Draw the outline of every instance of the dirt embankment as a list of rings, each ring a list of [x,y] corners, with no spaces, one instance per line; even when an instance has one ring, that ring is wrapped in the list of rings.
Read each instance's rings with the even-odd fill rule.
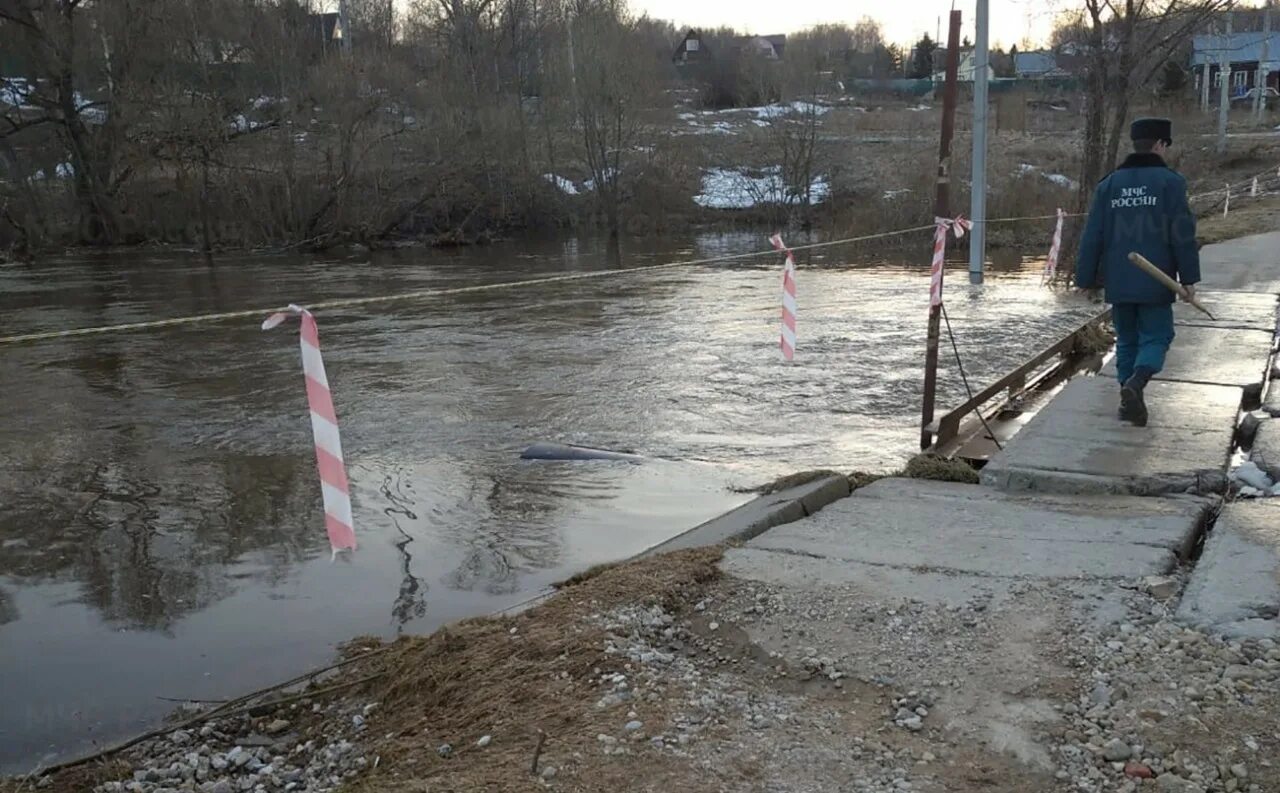
[[[347,649],[360,660],[288,698],[251,702],[243,713],[218,717],[135,747],[111,762],[5,788],[105,793],[284,791],[374,793],[441,791],[795,791],[1066,793],[1072,791],[1263,793],[1280,788],[1280,649],[1267,640],[1230,643],[1176,625],[1170,618],[1169,592],[1097,591],[1069,581],[1045,585],[1001,579],[942,601],[924,602],[838,583],[786,588],[722,574],[717,548],[648,558],[599,571],[518,616],[464,621],[428,636],[383,645],[360,640]]]

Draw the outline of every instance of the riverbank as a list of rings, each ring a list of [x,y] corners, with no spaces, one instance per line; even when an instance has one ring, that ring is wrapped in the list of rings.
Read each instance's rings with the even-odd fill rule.
[[[1280,722],[1280,653],[1271,641],[1227,642],[1172,622],[1169,585],[1110,593],[1107,628],[1098,629],[1099,606],[1086,585],[1065,581],[1046,589],[1017,583],[945,605],[844,584],[805,592],[724,575],[720,549],[701,549],[646,559],[607,570],[517,617],[465,621],[429,637],[401,640],[315,684],[320,691],[346,680],[367,682],[331,696],[312,691],[305,698],[178,731],[125,753],[116,763],[61,773],[29,787],[73,793],[284,790],[289,791],[555,790],[566,791],[700,789],[818,791],[851,784],[864,791],[997,791],[1136,790],[1145,777],[1163,778],[1158,791],[1269,791],[1280,785],[1275,728]],[[1035,706],[1013,707],[1006,698],[1015,690]]]

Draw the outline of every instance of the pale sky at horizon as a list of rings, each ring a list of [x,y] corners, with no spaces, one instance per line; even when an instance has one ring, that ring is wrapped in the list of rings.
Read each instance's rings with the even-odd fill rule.
[[[914,42],[925,32],[936,36],[939,16],[942,20],[944,39],[947,16],[952,7],[952,0],[899,0],[889,3],[866,0],[629,0],[633,11],[673,22],[680,26],[703,27],[731,26],[753,34],[789,33],[821,23],[853,23],[865,15],[879,21],[889,42],[907,45]],[[1027,39],[1038,43],[1048,38],[1055,14],[1055,7],[1062,8],[1062,4],[1040,0],[990,0],[991,44],[1007,47]],[[972,37],[975,4],[970,0],[955,4],[963,16],[965,33]]]

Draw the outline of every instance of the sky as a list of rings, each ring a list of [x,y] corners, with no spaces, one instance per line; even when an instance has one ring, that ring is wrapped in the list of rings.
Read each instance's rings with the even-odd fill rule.
[[[668,19],[681,26],[710,27],[728,25],[755,34],[788,33],[820,23],[853,23],[865,15],[879,21],[889,42],[911,44],[925,32],[936,36],[939,15],[942,19],[944,40],[946,33],[946,17],[952,6],[951,0],[769,0],[629,0],[632,10],[657,18]],[[990,0],[991,44],[1007,46],[1025,41],[1039,42],[1048,38],[1056,8],[1066,7],[1070,3],[1041,0]],[[961,0],[955,7],[962,11],[965,33],[972,36],[975,7],[973,0]]]

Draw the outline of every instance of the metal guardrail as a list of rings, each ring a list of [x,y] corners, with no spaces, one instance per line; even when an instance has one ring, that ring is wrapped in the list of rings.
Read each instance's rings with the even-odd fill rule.
[[[1003,391],[1008,391],[1010,399],[1035,388],[1060,372],[1062,366],[1079,357],[1079,345],[1081,337],[1110,316],[1110,309],[1099,313],[1054,343],[1033,356],[1001,378],[975,394],[969,399],[929,424],[923,430],[932,437],[932,448],[938,448],[955,440],[959,433],[965,417],[976,411]],[[1045,363],[1058,356],[1064,359],[1059,365],[1043,369]]]

